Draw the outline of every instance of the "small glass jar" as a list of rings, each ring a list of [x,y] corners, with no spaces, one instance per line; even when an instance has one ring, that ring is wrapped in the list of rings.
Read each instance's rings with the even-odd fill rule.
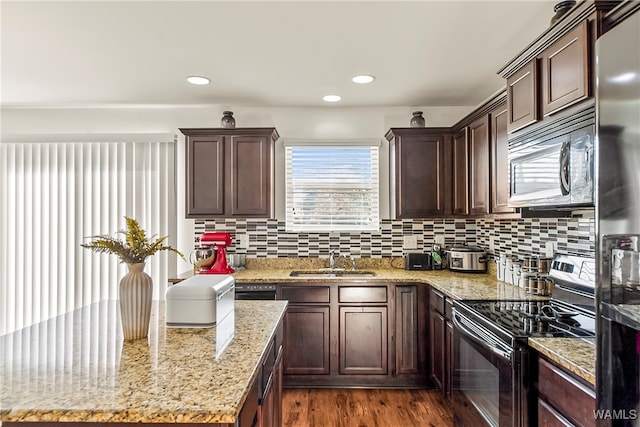
[[[410,121],[410,127],[417,128],[425,127],[425,118],[421,115],[423,115],[423,111],[414,111],[416,112],[412,112],[413,116]]]
[[[236,123],[232,111],[223,111],[223,116],[221,120],[221,127],[224,128],[235,128]]]

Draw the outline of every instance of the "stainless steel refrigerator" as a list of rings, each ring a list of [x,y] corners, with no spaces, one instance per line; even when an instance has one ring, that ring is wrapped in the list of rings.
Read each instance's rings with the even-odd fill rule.
[[[597,236],[597,290],[596,294],[598,310],[597,336],[597,370],[596,374],[597,408],[594,414],[598,424],[604,426],[640,426],[640,155],[640,10],[635,12],[596,41],[596,64],[597,176],[596,222]]]

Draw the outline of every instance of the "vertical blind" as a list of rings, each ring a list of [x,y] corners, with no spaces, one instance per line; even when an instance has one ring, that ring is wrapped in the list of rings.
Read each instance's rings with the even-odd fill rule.
[[[149,235],[170,235],[169,244],[175,246],[177,227],[175,199],[175,142],[53,143],[1,143],[0,149],[0,244],[0,334],[7,333],[98,300],[117,298],[119,280],[127,271],[116,255],[96,254],[80,246],[88,236],[113,233],[126,227],[124,216],[136,218]],[[147,260],[146,272],[154,279],[154,299],[163,298],[168,276],[176,271],[175,254],[163,250]]]
[[[352,231],[375,230],[379,229],[379,147],[374,145],[291,145],[286,147],[286,230],[291,231]]]

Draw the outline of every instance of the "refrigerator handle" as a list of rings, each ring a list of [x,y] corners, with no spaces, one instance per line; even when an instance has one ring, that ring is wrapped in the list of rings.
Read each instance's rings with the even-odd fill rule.
[[[560,187],[562,195],[568,195],[570,191],[569,170],[569,148],[570,142],[566,140],[562,145],[560,156]]]

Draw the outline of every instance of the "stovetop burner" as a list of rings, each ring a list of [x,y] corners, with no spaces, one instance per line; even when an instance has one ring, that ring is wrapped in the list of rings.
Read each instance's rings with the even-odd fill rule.
[[[575,307],[552,300],[547,301],[463,301],[461,305],[465,306],[490,322],[508,331],[514,338],[535,337],[595,337],[595,321],[594,316]]]

